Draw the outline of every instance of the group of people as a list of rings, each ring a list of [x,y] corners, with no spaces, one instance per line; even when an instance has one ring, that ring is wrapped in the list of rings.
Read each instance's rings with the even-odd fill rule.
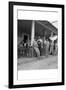
[[[20,53],[21,53],[28,56],[29,52],[31,50],[30,46],[31,47],[33,48],[37,57],[44,55],[46,56],[51,55],[57,55],[58,51],[58,48],[57,39],[53,41],[54,40],[50,40],[50,36],[49,38],[46,38],[42,39],[39,35],[37,39],[35,37],[32,45],[32,47],[31,45],[31,41],[27,42],[29,41],[24,42],[22,41],[19,45],[19,49],[18,49]],[[24,49],[24,47],[25,47],[25,48]],[[30,50],[29,51],[29,49],[30,49]]]
[[[53,41],[48,39],[44,39],[44,42],[40,37],[40,35],[37,40],[35,39],[34,38],[33,47],[34,49],[37,55],[37,56],[41,56],[42,54],[43,49],[44,51],[46,56],[50,55],[49,54],[53,55],[57,55],[58,51],[58,49],[57,40]]]

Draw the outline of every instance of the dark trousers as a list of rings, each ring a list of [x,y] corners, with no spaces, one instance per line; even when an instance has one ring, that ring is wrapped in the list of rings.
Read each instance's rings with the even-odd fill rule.
[[[42,51],[42,50],[40,46],[38,47],[40,52],[40,57],[42,54],[41,55]]]

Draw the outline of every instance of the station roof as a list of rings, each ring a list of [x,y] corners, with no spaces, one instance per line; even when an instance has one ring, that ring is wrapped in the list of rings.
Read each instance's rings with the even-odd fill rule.
[[[44,20],[46,21],[35,20],[35,32],[38,36],[39,34],[43,36],[44,33],[42,32],[46,30],[49,35],[50,33],[53,32],[56,34],[58,33],[58,29],[54,26],[48,21]],[[32,22],[32,20],[18,20],[18,33],[22,33],[25,32],[29,34],[31,34]]]

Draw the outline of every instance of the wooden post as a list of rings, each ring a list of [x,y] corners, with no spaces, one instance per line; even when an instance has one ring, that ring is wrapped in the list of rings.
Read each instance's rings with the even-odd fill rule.
[[[31,47],[33,44],[35,32],[35,21],[33,19],[32,23],[32,27],[31,34]]]
[[[35,33],[35,21],[33,19],[32,23],[31,34],[31,46],[33,46],[34,37]],[[33,49],[32,47],[32,53],[31,51],[32,54],[32,58],[34,55]]]

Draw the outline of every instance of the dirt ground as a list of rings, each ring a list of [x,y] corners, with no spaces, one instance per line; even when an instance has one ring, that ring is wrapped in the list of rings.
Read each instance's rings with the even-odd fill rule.
[[[18,67],[17,65],[18,70],[33,70],[38,69],[36,70],[41,69],[57,69],[58,67],[58,56],[54,56],[50,55],[48,57],[44,56],[42,56],[38,58],[39,57],[27,58],[23,57],[19,59],[18,60],[18,65],[17,63]]]

